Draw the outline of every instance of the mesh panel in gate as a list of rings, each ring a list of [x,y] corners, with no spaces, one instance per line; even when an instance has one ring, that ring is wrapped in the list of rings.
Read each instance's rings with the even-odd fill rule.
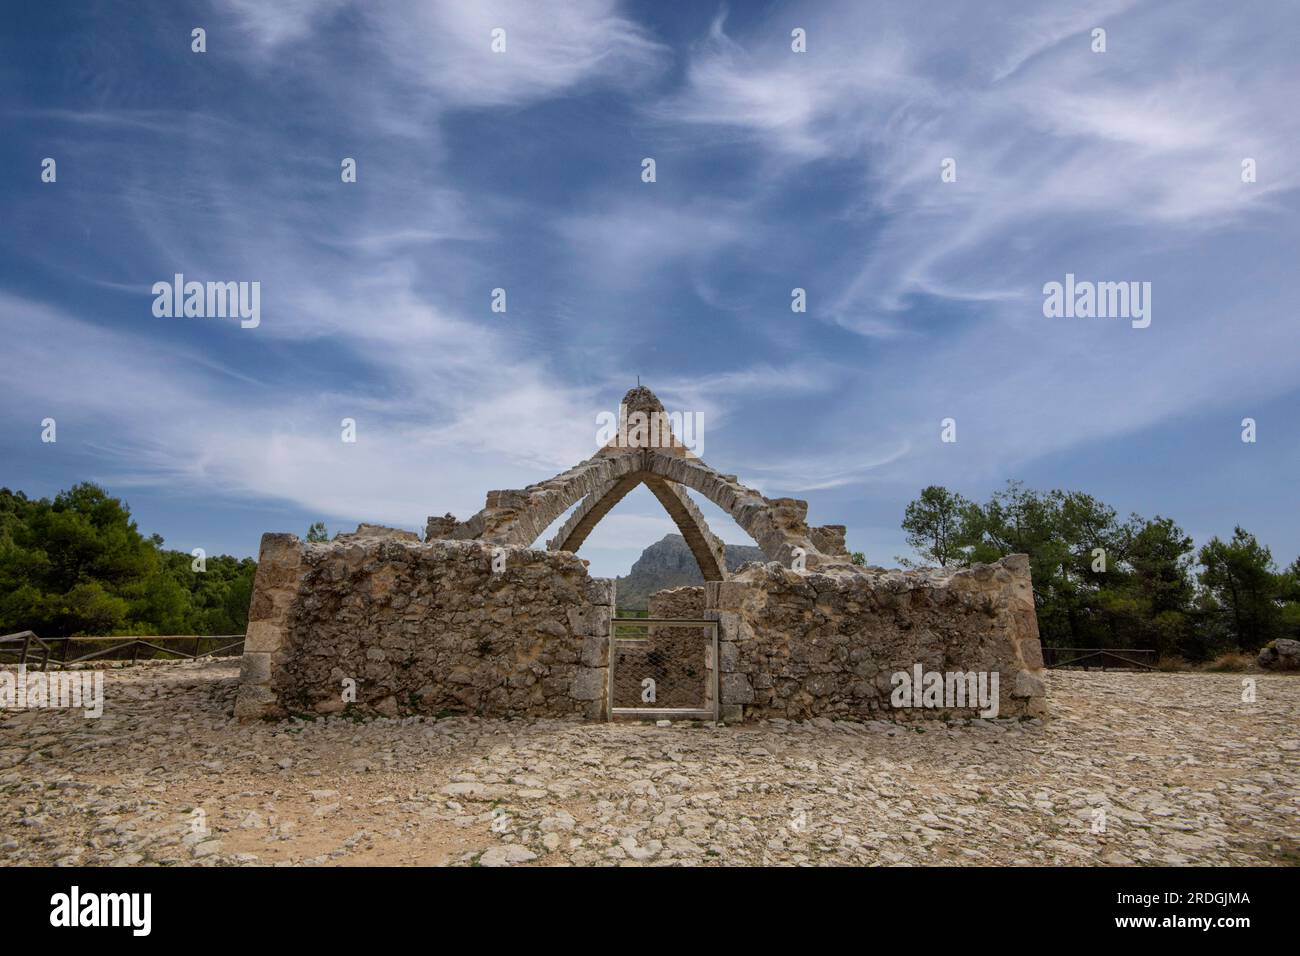
[[[712,708],[712,659],[713,628],[707,625],[691,624],[640,624],[620,621],[614,625],[612,707],[618,709],[663,709],[708,711]]]

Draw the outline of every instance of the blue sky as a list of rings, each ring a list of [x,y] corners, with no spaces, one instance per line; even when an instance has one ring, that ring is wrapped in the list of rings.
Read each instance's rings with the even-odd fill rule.
[[[392,2],[230,0],[217,3],[30,3],[7,10],[0,38],[2,209],[0,483],[41,496],[90,478],[129,500],[140,526],[178,548],[254,555],[261,532],[374,521],[420,530],[429,514],[472,515],[488,489],[521,487],[561,471],[594,452],[595,422],[640,377],[673,409],[704,414],[704,459],[769,494],[808,498],[810,522],[847,524],[849,545],[883,564],[908,551],[898,526],[905,503],[932,482],[981,498],[1010,478],[1094,493],[1121,511],[1174,516],[1199,543],[1245,525],[1286,564],[1300,552],[1300,269],[1300,67],[1300,9],[1290,3],[810,3],[806,4]],[[261,325],[250,330],[229,319],[154,317],[150,287],[179,271],[194,280],[261,282]],[[1082,279],[1152,283],[1152,321],[1044,318],[1042,286],[1070,272]],[[644,489],[622,502],[582,548],[597,574],[623,573],[643,547],[674,528]],[[715,530],[731,543],[747,541],[730,519],[705,505]],[[358,182],[341,182],[342,158],[357,159]],[[790,311],[793,287],[807,289],[807,313]],[[940,442],[940,421],[957,420],[957,443]],[[1240,441],[1242,418],[1257,420],[1258,442]],[[357,420],[357,443],[340,441],[342,418]],[[192,28],[206,29],[207,53],[191,53]],[[42,158],[57,159],[57,182],[41,182]],[[43,418],[57,420],[58,442],[41,442]],[[807,30],[807,53],[791,52],[793,28]],[[507,289],[507,313],[489,309],[495,287]],[[642,158],[655,158],[657,182],[641,182]],[[1106,29],[1107,52],[1091,51],[1093,28]],[[492,29],[506,30],[506,53],[491,52]],[[1245,157],[1257,161],[1257,182],[1240,181]],[[957,181],[941,182],[940,163],[955,158]]]

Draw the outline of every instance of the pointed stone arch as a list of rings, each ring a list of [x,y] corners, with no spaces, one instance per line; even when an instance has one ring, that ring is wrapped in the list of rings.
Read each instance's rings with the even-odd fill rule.
[[[546,481],[522,489],[489,491],[484,509],[463,523],[449,515],[429,520],[426,537],[482,540],[501,545],[529,546],[561,515],[583,501],[561,533],[562,542],[581,541],[610,508],[643,481],[665,506],[689,541],[696,536],[701,570],[718,565],[725,579],[725,563],[711,557],[713,536],[687,495],[673,484],[697,491],[731,516],[755,540],[768,558],[789,567],[802,555],[806,567],[847,561],[842,526],[807,527],[807,502],[791,498],[770,499],[740,483],[735,476],[718,472],[680,443],[667,427],[652,426],[648,443],[643,426],[628,427],[639,416],[664,416],[663,406],[650,390],[639,386],[629,391],[620,406],[618,435],[591,458]]]
[[[639,471],[622,477],[587,496],[547,545],[548,550],[577,551],[588,535],[605,515],[638,485],[644,484],[666,510],[686,541],[706,581],[718,581],[727,579],[724,542],[711,532],[702,513],[686,493],[676,485],[652,473]]]

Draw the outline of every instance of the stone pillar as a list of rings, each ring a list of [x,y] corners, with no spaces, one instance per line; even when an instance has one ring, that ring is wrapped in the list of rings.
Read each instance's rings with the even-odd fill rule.
[[[275,669],[287,655],[287,624],[291,605],[297,593],[303,558],[302,543],[295,535],[284,533],[267,533],[262,537],[250,608],[240,675],[240,686],[235,705],[235,716],[243,721],[284,715],[273,682]]]
[[[755,589],[743,582],[727,581],[723,582],[705,582],[705,618],[719,620],[719,649],[717,665],[719,672],[719,717],[725,723],[738,723],[744,719],[744,706],[754,702],[754,690],[750,676],[742,669],[739,640],[742,623],[741,609]]]
[[[588,582],[586,597],[592,606],[584,609],[569,609],[569,621],[574,633],[583,637],[580,665],[576,672],[569,689],[569,697],[584,703],[583,715],[589,719],[608,719],[609,689],[608,685],[611,620],[615,614],[616,598],[616,581],[612,579],[592,579]]]
[[[1011,618],[1010,635],[1014,656],[1019,668],[1014,675],[1009,695],[1015,704],[1014,711],[1023,716],[1045,716],[1047,712],[1045,671],[1033,594],[1028,555],[1018,554],[1003,558],[996,580],[1003,584],[1001,599]]]

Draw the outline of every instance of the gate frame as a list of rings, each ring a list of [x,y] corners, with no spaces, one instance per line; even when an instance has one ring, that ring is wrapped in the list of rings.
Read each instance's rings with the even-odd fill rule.
[[[719,620],[649,618],[626,618],[611,616],[609,634],[607,712],[607,721],[619,717],[649,717],[709,720],[715,722],[719,721],[720,701]],[[616,638],[616,631],[619,624],[691,626],[708,626],[711,630],[710,642],[705,646],[711,658],[712,677],[706,682],[706,692],[711,691],[711,709],[652,707],[618,708],[614,707],[616,648],[616,640],[649,640],[649,638]]]

